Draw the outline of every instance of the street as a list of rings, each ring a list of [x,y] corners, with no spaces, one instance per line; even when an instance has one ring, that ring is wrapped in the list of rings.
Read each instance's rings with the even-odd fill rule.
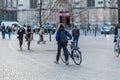
[[[80,49],[82,52],[82,64],[80,65],[75,65],[73,61],[70,58],[70,63],[68,66],[64,64],[61,60],[59,60],[59,64],[56,64],[54,63],[57,51],[57,44],[54,37],[56,36],[52,35],[52,40],[50,43],[49,39],[49,35],[45,35],[46,44],[41,44],[43,43],[37,44],[38,39],[38,35],[34,35],[34,39],[31,44],[31,49],[29,52],[27,49],[27,41],[26,43],[24,39],[23,48],[23,49],[21,52],[18,45],[17,35],[12,35],[12,39],[10,40],[7,38],[4,41],[1,37],[1,34],[0,37],[0,80],[119,80],[120,68],[120,58],[115,57],[114,52],[114,46],[113,39],[113,35],[108,36],[108,34],[105,38],[104,35],[97,35],[95,38],[94,35],[89,35],[85,37],[82,33],[79,39],[79,45]],[[5,36],[8,37],[7,35]]]

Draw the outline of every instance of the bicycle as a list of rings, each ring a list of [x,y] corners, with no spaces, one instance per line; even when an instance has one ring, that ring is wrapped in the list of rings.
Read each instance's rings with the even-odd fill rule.
[[[46,41],[44,39],[44,35],[42,40],[40,36],[39,37],[39,41],[38,39],[37,44],[40,44],[41,41],[43,44],[46,44]]]
[[[116,57],[119,57],[120,53],[120,37],[117,37],[117,41],[114,46],[114,53]]]
[[[80,65],[82,61],[82,57],[81,52],[78,47],[76,47],[74,46],[74,42],[71,42],[70,47],[71,51],[70,53],[67,47],[67,50],[66,50],[68,54],[70,57],[70,59],[71,57],[73,61],[76,65]],[[64,53],[61,53],[60,58],[61,56],[61,60],[65,63],[66,63],[65,58],[65,57]]]

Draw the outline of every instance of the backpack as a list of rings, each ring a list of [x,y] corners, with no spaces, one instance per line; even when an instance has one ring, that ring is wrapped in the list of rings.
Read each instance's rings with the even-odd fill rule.
[[[79,30],[78,29],[74,29],[73,32],[73,36],[74,36],[78,37],[79,35]]]
[[[60,31],[59,36],[59,41],[65,43],[63,42],[68,42],[66,31]]]

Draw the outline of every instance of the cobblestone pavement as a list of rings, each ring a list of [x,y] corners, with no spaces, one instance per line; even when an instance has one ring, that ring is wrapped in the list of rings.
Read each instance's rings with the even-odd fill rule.
[[[27,44],[24,40],[23,49],[24,50],[20,51],[18,45],[18,41],[16,38],[16,36],[13,36],[11,40],[6,39],[4,40],[0,39],[0,45],[1,43],[0,50],[0,80],[119,80],[120,68],[120,58],[116,58],[114,55],[113,50],[113,37],[111,36],[105,37],[100,35],[96,37],[90,36],[86,36],[88,37],[81,36],[79,41],[79,45],[82,52],[83,61],[81,65],[79,66],[75,65],[70,59],[70,65],[66,66],[65,64],[60,61],[60,64],[54,64],[53,61],[55,60],[57,45],[54,39],[54,34],[52,37],[52,42],[49,42],[49,36],[45,36],[47,42],[45,45],[41,43],[38,46],[37,41],[38,38],[36,34],[31,44],[31,49],[29,52],[27,49]]]

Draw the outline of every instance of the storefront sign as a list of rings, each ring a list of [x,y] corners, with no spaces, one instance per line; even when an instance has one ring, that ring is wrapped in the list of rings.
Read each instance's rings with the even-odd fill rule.
[[[60,13],[59,11],[58,16],[70,16],[70,13],[66,12]]]

